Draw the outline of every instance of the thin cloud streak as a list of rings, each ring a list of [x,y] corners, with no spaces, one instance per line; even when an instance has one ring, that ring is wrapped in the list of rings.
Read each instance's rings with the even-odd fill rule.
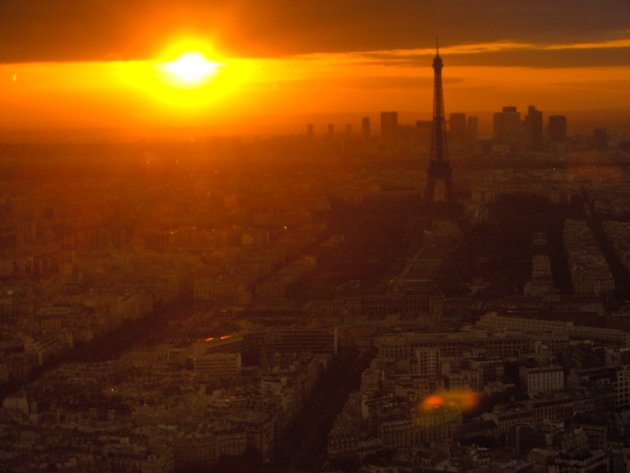
[[[630,65],[630,39],[595,42],[571,43],[558,43],[544,45],[507,41],[441,47],[440,52],[450,66],[496,66],[519,67],[579,67],[596,66],[600,67]],[[375,50],[376,51],[301,55],[293,58],[308,61],[324,61],[329,64],[377,66],[406,66],[410,67],[426,65],[435,54],[435,48],[415,48],[413,49]]]

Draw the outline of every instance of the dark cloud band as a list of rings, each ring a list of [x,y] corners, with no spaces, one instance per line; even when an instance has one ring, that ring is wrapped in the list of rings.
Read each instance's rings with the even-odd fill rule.
[[[626,0],[487,0],[481,1],[459,0],[215,0],[84,0],[1,0],[0,5],[0,62],[124,59],[141,59],[154,56],[169,39],[182,33],[212,38],[222,50],[245,56],[271,56],[325,52],[362,51],[428,47],[437,33],[450,45],[505,40],[512,40],[544,44],[609,39],[627,37],[630,29],[630,3]],[[486,63],[505,61],[512,65],[518,56],[497,55],[486,55]],[[613,53],[604,53],[600,60],[606,65],[616,62]],[[525,52],[520,54],[520,61],[532,61]]]

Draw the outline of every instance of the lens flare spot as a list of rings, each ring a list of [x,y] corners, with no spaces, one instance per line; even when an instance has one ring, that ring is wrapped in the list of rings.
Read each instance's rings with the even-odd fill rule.
[[[425,411],[437,408],[446,407],[456,407],[461,409],[464,411],[470,411],[474,409],[479,405],[480,399],[480,394],[474,391],[468,390],[447,390],[443,391],[440,391],[424,398],[419,406],[420,410]]]
[[[423,400],[422,406],[424,410],[426,410],[444,406],[445,402],[444,397],[438,394],[433,395],[429,396]]]

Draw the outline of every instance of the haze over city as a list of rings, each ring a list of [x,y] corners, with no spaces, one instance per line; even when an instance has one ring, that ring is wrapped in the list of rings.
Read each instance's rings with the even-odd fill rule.
[[[627,1],[301,0],[125,0],[0,0],[0,473],[628,473],[630,466],[630,7]]]

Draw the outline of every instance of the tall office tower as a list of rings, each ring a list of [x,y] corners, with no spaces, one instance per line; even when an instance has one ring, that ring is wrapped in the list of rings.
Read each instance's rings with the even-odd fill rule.
[[[415,122],[416,134],[419,140],[419,144],[426,152],[430,151],[430,146],[432,138],[432,120],[418,120]]]
[[[334,124],[328,124],[327,127],[327,131],[329,136],[330,136],[334,135],[335,131],[335,127]]]
[[[380,116],[381,124],[381,136],[385,139],[391,139],[396,137],[398,128],[398,117],[397,112],[381,112]]]
[[[352,124],[346,124],[346,126],[345,131],[347,135],[351,135],[353,130]]]
[[[370,119],[369,117],[363,117],[361,121],[361,125],[362,133],[363,138],[369,138],[371,134],[371,130]]]
[[[314,126],[312,123],[308,123],[310,124],[307,124],[307,136],[314,136]]]
[[[452,142],[460,144],[466,141],[466,113],[450,113],[450,125],[449,132],[450,130],[449,138]]]
[[[494,138],[497,143],[501,143],[504,138],[505,133],[504,132],[504,125],[503,112],[495,112],[493,115],[493,130]]]
[[[530,105],[525,119],[526,141],[528,149],[532,151],[540,151],[543,147],[543,115],[541,111],[537,110],[535,106]]]
[[[466,133],[468,142],[473,143],[477,142],[479,134],[479,124],[478,117],[474,116],[470,116],[467,120]]]
[[[595,128],[593,131],[593,147],[598,150],[608,150],[608,136],[606,128]]]
[[[567,138],[567,121],[566,116],[560,115],[551,115],[548,119],[548,135],[550,143],[558,143],[565,142]]]
[[[500,144],[506,145],[513,149],[519,148],[521,143],[521,120],[520,115],[515,106],[504,106],[502,112],[494,113],[494,133],[496,141]]]
[[[432,128],[432,137],[429,164],[427,172],[427,181],[425,189],[424,198],[425,203],[435,203],[435,191],[436,183],[443,182],[446,189],[446,200],[450,203],[455,203],[455,195],[452,180],[452,170],[448,158],[445,124],[442,79],[442,75],[443,61],[439,54],[439,45],[436,49],[436,55],[433,61],[434,77],[434,96]]]

